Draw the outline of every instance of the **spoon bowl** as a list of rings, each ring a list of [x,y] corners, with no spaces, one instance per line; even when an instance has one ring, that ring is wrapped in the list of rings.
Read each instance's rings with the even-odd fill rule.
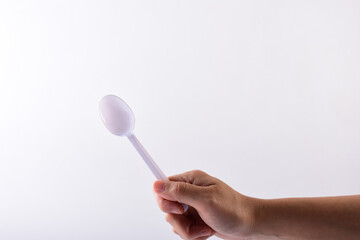
[[[169,180],[166,176],[157,165],[150,155],[141,144],[133,133],[135,122],[134,114],[129,106],[120,98],[114,95],[108,95],[103,97],[100,101],[99,108],[100,116],[106,128],[113,134],[117,136],[126,136],[130,141],[141,156],[149,168],[158,180]],[[184,211],[187,211],[188,207],[186,204],[182,204]]]
[[[105,126],[109,131],[115,135],[120,136],[130,136],[132,133],[134,128],[135,122],[134,114],[128,105],[120,98],[114,95],[107,95],[102,98],[99,105],[100,115],[103,122]]]

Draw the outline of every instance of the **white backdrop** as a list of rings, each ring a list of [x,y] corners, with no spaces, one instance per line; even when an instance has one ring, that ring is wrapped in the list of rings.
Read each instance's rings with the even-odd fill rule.
[[[179,239],[172,232],[156,205],[152,191],[154,178],[126,138],[118,138],[110,134],[101,123],[98,112],[98,102],[105,94],[115,94],[127,101],[134,111],[136,119],[135,133],[166,174],[170,175],[193,169],[201,169],[223,180],[243,194],[263,198],[360,194],[360,1],[348,1],[146,1],[8,1],[0,0],[0,239],[11,240],[84,239],[88,240],[143,239]]]

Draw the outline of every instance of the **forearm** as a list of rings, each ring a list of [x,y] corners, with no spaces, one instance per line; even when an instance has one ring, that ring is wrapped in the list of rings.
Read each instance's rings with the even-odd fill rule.
[[[312,198],[295,198],[264,200],[259,200],[259,207],[255,217],[254,230],[257,234],[269,236],[269,238],[275,235],[277,239],[296,240],[310,239],[315,240],[336,240],[340,239],[349,240],[360,240],[360,195],[355,196],[332,197]]]

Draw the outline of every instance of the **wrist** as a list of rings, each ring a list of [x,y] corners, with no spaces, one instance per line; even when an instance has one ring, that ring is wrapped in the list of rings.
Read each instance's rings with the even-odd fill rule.
[[[238,232],[236,235],[241,239],[248,236],[250,240],[253,237],[261,235],[262,234],[258,231],[262,228],[260,228],[262,213],[261,213],[266,200],[249,197],[239,194],[238,208],[237,206],[238,212],[237,214],[238,216],[240,228],[238,228]]]
[[[265,230],[270,226],[267,226],[267,224],[271,224],[266,220],[266,215],[270,213],[267,212],[271,204],[271,200],[247,197],[249,202],[249,210],[247,220],[247,224],[248,231],[246,235],[252,239],[258,239],[271,240],[280,239],[279,237],[268,232]],[[273,222],[276,219],[272,219]]]

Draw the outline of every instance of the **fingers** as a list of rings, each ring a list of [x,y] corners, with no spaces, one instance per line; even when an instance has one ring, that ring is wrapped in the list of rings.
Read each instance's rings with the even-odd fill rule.
[[[158,205],[161,210],[166,213],[181,214],[185,213],[184,212],[184,209],[182,205],[180,203],[167,200],[161,197],[156,194],[155,193],[155,197]]]
[[[212,198],[213,185],[219,184],[221,181],[212,177],[205,173],[198,170],[196,170],[169,177],[169,181],[159,180],[154,183],[154,191],[157,202],[161,210],[167,213],[167,220],[173,227],[173,231],[184,239],[199,240],[205,240],[216,232],[203,222],[198,214],[196,209],[205,211],[204,209],[209,208],[208,204]],[[180,203],[183,203],[193,207],[191,208],[185,213],[183,207]],[[195,211],[198,217],[195,217],[189,213],[189,210]]]
[[[194,185],[203,186],[207,186],[216,184],[217,179],[199,170],[192,170],[194,171],[189,171],[184,173],[172,176],[171,175],[168,179],[171,181],[182,182],[190,183]]]
[[[201,205],[202,200],[207,198],[209,194],[206,187],[197,186],[189,183],[180,182],[166,181],[161,180],[154,183],[154,189],[155,193],[166,200],[184,203],[191,206],[196,207]]]
[[[208,200],[210,196],[209,187],[218,184],[220,181],[199,170],[194,170],[170,177],[169,178],[170,181],[156,181],[154,184],[154,189],[155,193],[165,199],[170,201],[184,203],[188,205],[192,206],[196,208],[204,205],[204,200]],[[170,209],[163,209],[168,212]],[[169,206],[171,204],[165,203]]]
[[[167,214],[166,217],[166,221],[170,223],[173,227],[173,231],[177,234],[182,238],[188,240],[195,240],[195,239],[199,240],[206,239],[212,235],[213,235],[214,231],[205,224],[201,223],[202,224],[192,224],[192,222],[187,218],[183,215]]]

